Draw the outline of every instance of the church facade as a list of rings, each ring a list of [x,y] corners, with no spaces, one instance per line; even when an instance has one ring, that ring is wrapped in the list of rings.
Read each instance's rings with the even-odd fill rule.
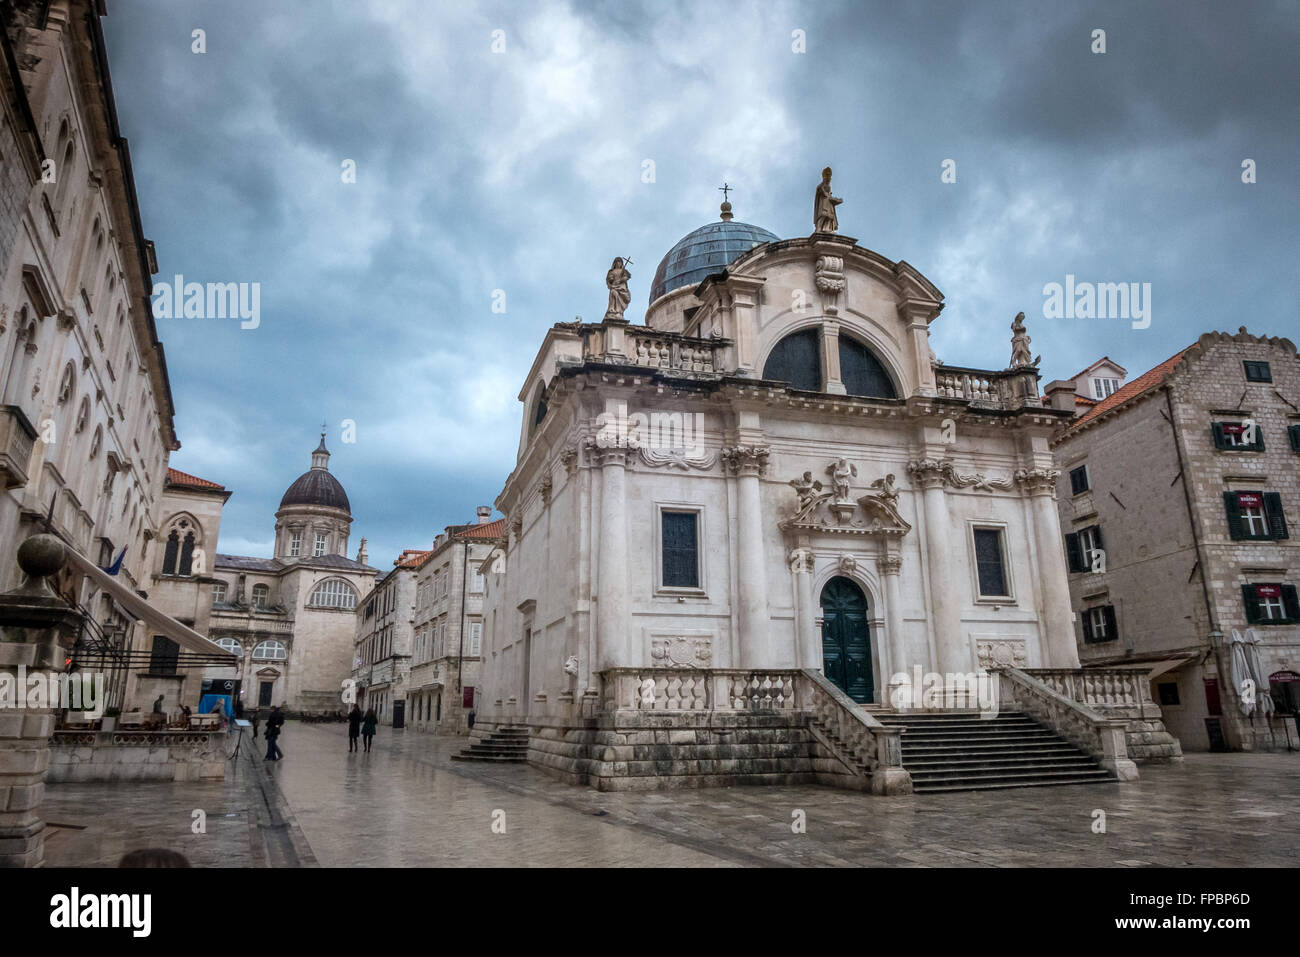
[[[720,219],[685,236],[658,265],[643,326],[624,320],[626,270],[619,260],[609,272],[610,307],[601,323],[558,323],[548,331],[519,395],[524,408],[517,463],[496,503],[507,518],[506,537],[487,562],[486,649],[479,722],[561,730],[596,716],[637,712],[713,710],[759,697],[777,710],[810,706],[798,683],[819,680],[814,695],[877,711],[911,707],[927,674],[974,675],[989,667],[1078,669],[1049,438],[1071,414],[1043,404],[1021,316],[1013,324],[1012,363],[1000,371],[941,364],[930,348],[930,327],[943,309],[943,294],[908,263],[890,260],[839,234],[828,170],[817,192],[814,234],[788,240],[734,219],[726,202]]]

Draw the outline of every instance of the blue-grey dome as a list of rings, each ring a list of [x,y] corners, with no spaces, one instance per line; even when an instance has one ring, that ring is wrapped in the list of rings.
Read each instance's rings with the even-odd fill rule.
[[[677,242],[662,259],[656,271],[649,297],[650,304],[666,293],[682,287],[696,285],[709,275],[720,271],[755,246],[779,240],[777,236],[765,229],[750,224],[734,221],[716,221],[696,229]]]

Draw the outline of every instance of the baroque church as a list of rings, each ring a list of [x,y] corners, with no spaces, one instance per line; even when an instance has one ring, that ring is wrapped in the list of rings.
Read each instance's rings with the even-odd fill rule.
[[[352,514],[347,492],[330,470],[324,432],[317,448],[311,454],[311,467],[288,486],[275,513],[275,550],[271,559],[217,553],[212,564],[213,590],[208,632],[212,641],[239,659],[233,675],[240,680],[244,706],[265,709],[275,704],[293,714],[341,711],[341,690],[352,669],[355,611],[359,598],[371,590],[378,570],[368,565],[364,538],[354,561],[347,556]],[[231,678],[231,668],[210,668],[209,677]]]
[[[820,715],[823,742],[874,791],[907,790],[897,732],[872,716],[911,707],[922,674],[972,675],[990,669],[1078,669],[1049,438],[1071,414],[1043,402],[1021,314],[1012,324],[1012,360],[1005,369],[985,370],[941,363],[930,347],[930,329],[943,311],[944,295],[908,262],[888,259],[840,233],[829,168],[815,191],[812,235],[787,239],[737,220],[724,200],[719,219],[687,234],[665,254],[654,275],[643,326],[625,320],[629,274],[621,258],[608,271],[609,309],[600,323],[557,323],[547,331],[519,395],[524,405],[517,462],[495,504],[507,516],[506,534],[485,563],[487,640],[477,736],[528,730],[530,761],[571,780],[603,787],[663,786],[666,775],[695,775],[699,784],[765,779],[822,780],[833,759],[782,765],[709,760],[721,721],[748,728],[791,712]],[[766,740],[790,743],[803,733],[795,720]]]

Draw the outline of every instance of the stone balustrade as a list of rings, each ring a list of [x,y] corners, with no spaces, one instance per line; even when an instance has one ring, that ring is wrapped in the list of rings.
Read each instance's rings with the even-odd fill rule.
[[[936,386],[936,395],[941,398],[955,399],[996,408],[1015,408],[1026,405],[1042,405],[1037,389],[1037,378],[1034,370],[994,371],[939,366],[935,368]]]
[[[869,776],[873,794],[911,793],[911,775],[902,767],[901,728],[884,726],[819,672],[812,670],[799,671],[798,687],[800,698],[811,713],[815,725],[829,736],[832,749],[841,752],[840,756],[856,772]]]
[[[179,730],[137,731],[55,731],[49,738],[48,782],[194,781],[220,779],[225,777],[228,754],[235,744],[237,735],[229,735],[223,731],[201,732]],[[256,748],[257,743],[246,737],[242,746]]]
[[[744,711],[797,711],[796,688],[797,671],[769,671],[675,668],[647,668],[643,669],[612,669],[602,673],[602,710],[739,712]]]
[[[1144,672],[1132,669],[1026,669],[1025,673],[1041,682],[1054,691],[1089,708],[1104,713],[1122,714],[1126,716],[1158,717],[1161,712],[1150,696],[1149,684]]]
[[[719,338],[703,338],[651,330],[640,327],[621,327],[613,331],[600,326],[585,326],[580,330],[584,356],[592,360],[620,364],[628,364],[647,369],[657,369],[682,374],[714,374],[726,371],[722,352],[733,344],[730,340]]]
[[[1101,765],[1123,781],[1138,779],[1137,767],[1128,755],[1126,730],[1129,721],[1123,717],[1109,717],[1056,690],[1038,678],[1013,667],[1005,666],[991,669],[990,673],[999,675],[999,700],[1004,710],[1023,711],[1053,730],[1076,746],[1099,759]]]

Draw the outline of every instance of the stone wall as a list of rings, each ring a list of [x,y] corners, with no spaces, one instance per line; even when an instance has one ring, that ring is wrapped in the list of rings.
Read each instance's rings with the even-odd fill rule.
[[[224,779],[229,749],[233,749],[236,738],[223,732],[204,733],[188,732],[82,732],[61,731],[53,733],[46,782],[196,781]]]

